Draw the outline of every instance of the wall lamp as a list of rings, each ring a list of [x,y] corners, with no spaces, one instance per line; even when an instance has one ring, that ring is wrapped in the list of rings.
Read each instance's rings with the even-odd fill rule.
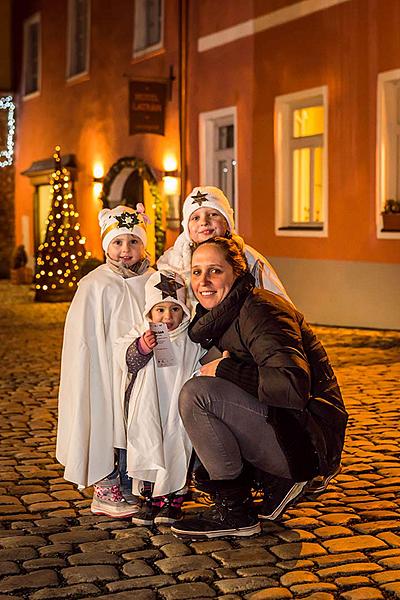
[[[93,184],[93,195],[96,200],[101,193],[103,188],[104,176],[104,169],[101,163],[96,163],[93,168],[93,176],[92,180]]]
[[[168,171],[164,171],[162,176],[164,187],[164,191],[165,195],[169,196],[179,194],[179,186],[180,182],[179,171],[175,170]]]
[[[162,176],[164,177],[173,177],[177,178],[180,176],[180,172],[176,169],[174,170],[167,170],[163,171]]]
[[[92,181],[94,182],[92,183],[101,183],[101,185],[104,181],[104,177],[93,177]]]
[[[164,192],[167,203],[167,212],[166,216],[167,226],[170,229],[179,229],[180,225],[180,173],[177,167],[177,162],[174,156],[170,155],[164,159],[164,170],[162,174]]]

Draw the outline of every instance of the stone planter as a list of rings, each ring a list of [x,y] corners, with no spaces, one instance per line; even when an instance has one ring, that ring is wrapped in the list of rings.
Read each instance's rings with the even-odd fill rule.
[[[11,283],[18,285],[21,284],[32,284],[33,274],[31,268],[24,266],[26,267],[21,267],[17,269],[10,269],[10,277]]]
[[[381,213],[382,217],[383,225],[383,231],[396,231],[400,232],[400,213]]]

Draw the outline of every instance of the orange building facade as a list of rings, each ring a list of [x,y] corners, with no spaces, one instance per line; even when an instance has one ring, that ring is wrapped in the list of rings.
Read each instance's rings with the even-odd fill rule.
[[[123,201],[144,200],[150,212],[158,205],[161,217],[153,241],[160,243],[162,230],[168,246],[176,238],[179,204],[194,185],[209,184],[222,186],[234,206],[238,233],[271,261],[295,303],[314,324],[400,329],[400,225],[386,223],[381,214],[390,198],[395,211],[400,193],[400,40],[396,26],[400,19],[399,0],[252,0],[135,0],[93,0],[89,2],[30,0],[22,3],[14,15],[16,131],[15,170],[15,243],[24,243],[32,262],[48,208],[48,177],[53,146],[59,144],[74,176],[76,199],[87,250],[102,258],[96,213],[104,206],[98,192],[106,182],[109,206]],[[132,133],[137,115],[133,114],[132,91],[156,82],[165,84],[163,134]],[[85,5],[84,18],[85,46],[74,56],[70,44],[80,39],[70,22]],[[28,57],[31,40],[39,64]],[[151,174],[151,182],[143,182],[143,165]],[[144,42],[139,20],[144,18],[147,26]],[[150,96],[137,96],[147,110]],[[35,75],[29,78],[29,59]]]

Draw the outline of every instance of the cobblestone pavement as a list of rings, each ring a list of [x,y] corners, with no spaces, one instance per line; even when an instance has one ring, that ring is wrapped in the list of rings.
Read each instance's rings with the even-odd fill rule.
[[[262,535],[256,538],[183,543],[174,538],[166,527],[155,529],[134,526],[128,522],[92,516],[89,511],[91,490],[80,492],[62,478],[62,469],[54,457],[60,346],[67,304],[33,304],[31,291],[25,286],[13,286],[3,280],[0,284],[0,347],[2,376],[0,386],[0,599],[111,598],[118,600],[181,600],[214,598],[264,600],[298,598],[310,600],[374,600],[400,597],[400,479],[399,418],[400,332],[389,332],[324,328],[316,328],[329,351],[341,383],[350,418],[342,471],[323,494],[307,497],[284,515],[279,523],[265,524]]]

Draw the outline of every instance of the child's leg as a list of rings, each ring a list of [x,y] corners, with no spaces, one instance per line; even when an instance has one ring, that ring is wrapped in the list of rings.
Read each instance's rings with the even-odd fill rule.
[[[118,449],[118,466],[120,482],[121,492],[126,502],[133,505],[141,506],[141,498],[137,496],[132,493],[132,478],[129,477],[127,471],[127,453],[126,449]]]
[[[114,467],[111,473],[105,477],[102,481],[117,481],[118,479],[118,449],[114,449]]]
[[[153,501],[157,501],[160,506],[160,508],[154,519],[154,524],[163,524],[165,525],[172,524],[176,521],[182,519],[182,506],[187,489],[185,488],[169,495],[153,499]]]
[[[94,484],[93,499],[91,505],[91,513],[98,515],[104,515],[116,518],[124,518],[132,516],[139,508],[135,505],[129,505],[124,499],[121,492],[118,468],[118,464],[116,464],[112,472],[106,477]]]
[[[146,481],[142,482],[141,494],[143,498],[142,505],[141,509],[132,517],[132,523],[139,525],[153,525],[155,515],[158,513],[159,509],[157,502],[154,502],[155,499],[152,496],[153,487],[153,483]]]

